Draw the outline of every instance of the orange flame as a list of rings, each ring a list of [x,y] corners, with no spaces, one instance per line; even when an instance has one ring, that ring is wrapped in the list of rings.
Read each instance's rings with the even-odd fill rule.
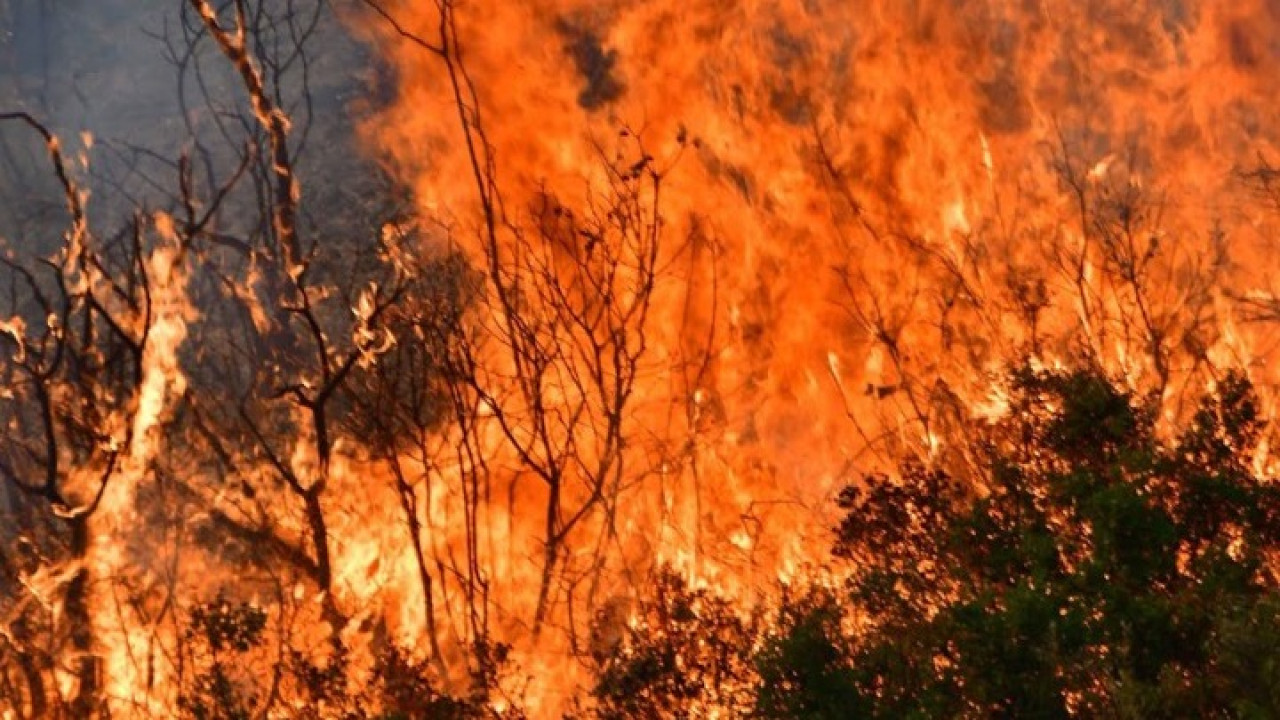
[[[1173,413],[1184,390],[1226,365],[1247,364],[1263,381],[1270,325],[1241,324],[1238,290],[1267,291],[1273,215],[1261,214],[1240,174],[1274,153],[1278,52],[1265,40],[1280,28],[1280,15],[1269,3],[872,3],[801,2],[691,3],[546,1],[458,5],[452,62],[463,64],[479,96],[463,122],[482,123],[505,204],[503,222],[527,224],[526,200],[548,193],[567,208],[586,207],[605,187],[601,171],[619,135],[637,134],[664,169],[662,266],[644,374],[630,411],[629,467],[635,475],[618,520],[620,569],[658,560],[735,595],[826,554],[823,513],[835,488],[905,449],[940,461],[965,423],[1005,412],[991,381],[1008,359],[1024,354],[1055,364],[1084,354],[1125,375],[1134,386],[1160,389]],[[447,218],[458,241],[480,262],[488,251],[450,74],[438,54],[406,41],[378,18],[368,26],[400,74],[400,98],[367,125],[368,139],[415,191],[423,217]],[[492,540],[511,549],[496,577],[509,583],[503,606],[517,628],[530,612],[528,519],[514,506],[500,508]],[[401,29],[430,41],[440,24],[439,7],[385,2]],[[523,646],[526,666],[543,667],[556,651],[543,642]],[[687,448],[659,461],[640,436]]]
[[[485,288],[463,326],[480,336],[457,362],[471,373],[450,398],[456,417],[388,458],[351,436],[320,458],[313,437],[298,435],[280,461],[309,489],[322,477],[334,568],[331,588],[281,578],[280,603],[317,618],[331,601],[349,622],[332,630],[352,644],[394,641],[420,650],[460,689],[470,680],[473,642],[511,643],[517,670],[506,691],[540,717],[555,717],[587,681],[583,648],[636,621],[631,606],[658,564],[729,597],[752,602],[805,575],[827,584],[832,498],[841,487],[906,455],[964,469],[969,427],[1009,412],[997,378],[1018,357],[1043,365],[1096,361],[1138,389],[1156,391],[1170,422],[1221,367],[1248,367],[1273,412],[1277,256],[1271,247],[1280,195],[1254,180],[1280,141],[1280,11],[1274,2],[840,2],[835,0],[399,2],[351,22],[382,49],[399,76],[398,96],[364,125],[366,143],[414,193],[423,256],[462,249]],[[159,247],[146,262],[154,306],[136,405],[111,433],[132,439],[118,477],[103,495],[89,560],[98,579],[151,570],[132,528],[137,486],[166,448],[162,422],[187,389],[179,354],[192,318],[184,253],[171,217],[153,217]],[[159,621],[122,606],[104,581],[93,598],[111,702],[121,716],[170,713],[176,704]],[[377,286],[355,297],[353,340],[365,368],[405,341],[375,323]],[[275,165],[285,206],[274,226],[293,231],[293,205],[306,196],[285,166]],[[255,111],[284,156],[289,119],[254,96]],[[261,84],[242,36],[227,37],[248,81]],[[281,510],[286,536],[306,537],[306,518]],[[245,303],[259,332],[271,326],[270,312],[251,299]],[[206,588],[203,568],[182,571],[185,584]],[[23,338],[21,320],[0,320],[0,333]],[[241,473],[268,473],[264,459],[248,457]],[[57,578],[29,577],[40,598]]]

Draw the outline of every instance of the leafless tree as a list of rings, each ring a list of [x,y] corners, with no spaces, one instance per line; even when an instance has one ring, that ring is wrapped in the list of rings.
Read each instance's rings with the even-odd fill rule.
[[[481,553],[476,513],[495,494],[494,482],[505,482],[507,498],[514,498],[521,475],[539,481],[542,556],[538,591],[529,626],[535,638],[552,620],[557,607],[567,610],[589,598],[602,561],[599,552],[588,562],[570,560],[570,549],[603,548],[613,539],[616,507],[629,478],[624,451],[631,440],[631,404],[648,346],[650,311],[664,260],[664,225],[660,212],[663,178],[673,160],[656,160],[646,149],[643,138],[624,128],[613,143],[597,148],[604,179],[580,208],[565,204],[549,186],[527,203],[506,197],[480,97],[468,69],[453,2],[437,2],[438,24],[431,38],[413,34],[379,3],[365,2],[400,35],[438,59],[449,83],[479,212],[478,237],[458,243],[474,250],[483,285],[474,319],[480,330],[456,335],[448,377],[452,383],[461,481],[468,510],[468,555]],[[502,452],[515,457],[520,470],[512,477],[500,478],[485,457],[485,430],[495,426],[505,441]],[[483,588],[489,581],[487,570],[470,559],[463,584]],[[475,611],[472,632],[482,634],[487,610]],[[529,513],[529,509],[510,507],[509,512]]]
[[[5,113],[0,120],[24,124],[40,135],[65,198],[68,218],[60,249],[50,257],[20,257],[10,250],[4,260],[8,301],[2,339],[6,353],[0,365],[0,412],[6,431],[0,450],[0,477],[25,497],[24,510],[31,513],[22,543],[30,553],[48,558],[63,573],[42,589],[16,582],[6,594],[6,613],[16,631],[6,636],[5,653],[19,663],[26,686],[16,692],[18,712],[37,717],[51,711],[84,718],[99,710],[101,673],[90,610],[90,523],[110,485],[120,481],[121,464],[132,443],[145,355],[153,323],[152,278],[147,259],[153,247],[151,218],[139,212],[122,232],[102,238],[93,232],[86,218],[81,191],[69,172],[57,139],[38,121],[25,113]],[[65,669],[77,678],[70,697],[62,698],[56,674]],[[58,636],[44,644],[27,633],[40,624]],[[61,645],[63,633],[71,644],[66,650]]]

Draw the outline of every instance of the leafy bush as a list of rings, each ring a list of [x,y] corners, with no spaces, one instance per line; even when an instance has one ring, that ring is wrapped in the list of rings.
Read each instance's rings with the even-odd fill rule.
[[[962,487],[941,470],[909,466],[898,483],[883,481],[847,490],[840,500],[847,514],[838,530],[837,554],[858,561],[850,598],[870,616],[871,629],[852,645],[851,668],[826,696],[879,717],[996,716],[1024,717],[1276,715],[1278,647],[1248,641],[1278,633],[1276,579],[1267,562],[1276,553],[1280,490],[1252,472],[1260,424],[1256,395],[1243,375],[1230,374],[1206,398],[1173,443],[1161,442],[1155,430],[1153,407],[1092,370],[1044,372],[1026,369],[1012,377],[1012,413],[986,440],[987,471],[979,487]],[[789,634],[793,643],[812,632],[802,623]]]
[[[1158,432],[1154,399],[1141,398],[1096,370],[1046,371],[1023,369],[1011,374],[1008,418],[983,432],[981,473],[975,482],[961,482],[944,468],[907,463],[896,478],[870,476],[843,491],[834,553],[852,572],[845,586],[788,591],[773,613],[744,622],[744,609],[664,573],[618,645],[601,654],[595,696],[600,717],[695,717],[714,705],[729,715],[769,718],[1098,717],[1280,717],[1280,599],[1274,567],[1280,548],[1280,488],[1254,472],[1262,423],[1255,391],[1241,374],[1227,374],[1176,433]]]

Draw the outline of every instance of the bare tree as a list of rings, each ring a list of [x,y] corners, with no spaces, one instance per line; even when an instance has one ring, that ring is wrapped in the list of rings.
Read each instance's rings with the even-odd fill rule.
[[[39,517],[30,521],[27,546],[58,568],[53,597],[43,598],[30,586],[15,585],[6,610],[19,627],[29,628],[59,603],[67,626],[46,619],[48,630],[68,637],[70,648],[63,652],[58,638],[40,650],[33,637],[10,634],[5,647],[21,666],[26,685],[17,710],[38,717],[47,711],[87,717],[99,712],[102,669],[90,610],[90,524],[111,484],[122,482],[123,463],[133,444],[147,349],[155,319],[152,270],[146,260],[153,250],[153,220],[140,212],[121,233],[99,238],[88,225],[80,189],[69,173],[57,139],[39,121],[23,113],[5,113],[0,120],[23,123],[40,135],[64,194],[69,219],[60,249],[52,257],[22,258],[9,252],[4,261],[9,306],[1,335],[6,353],[0,367],[0,417],[7,431],[0,447],[0,475],[9,487],[19,490]],[[67,669],[77,679],[69,698],[61,697],[57,674]]]

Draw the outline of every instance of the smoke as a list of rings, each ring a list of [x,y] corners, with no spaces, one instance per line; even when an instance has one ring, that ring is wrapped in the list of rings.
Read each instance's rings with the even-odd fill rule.
[[[599,36],[589,28],[577,26],[572,22],[562,20],[556,26],[565,39],[565,52],[571,57],[584,85],[578,97],[579,104],[586,110],[596,110],[619,98],[625,91],[625,84],[616,75],[618,58],[616,50],[603,48]]]
[[[241,149],[234,138],[241,129],[230,119],[248,106],[233,69],[224,62],[185,2],[166,0],[12,0],[0,5],[0,108],[30,112],[59,136],[71,155],[88,150],[79,180],[91,196],[90,210],[96,225],[113,228],[139,207],[165,208],[173,202],[176,172],[173,164],[184,152],[205,166],[197,179],[223,177],[235,167]],[[310,158],[304,147],[313,142],[327,149],[304,167],[305,178],[367,175],[352,140],[351,107],[365,98],[375,63],[367,48],[355,41],[324,2],[299,2],[269,9],[267,20],[289,18],[271,33],[264,31],[258,42],[283,46],[291,33],[306,40],[306,57],[283,58],[282,67],[268,68],[268,79],[277,90],[294,122],[294,138],[302,157]],[[42,148],[20,128],[0,126],[0,208],[0,235],[21,242],[49,242],[45,237],[58,220],[34,209],[58,205],[57,188],[49,180]]]

